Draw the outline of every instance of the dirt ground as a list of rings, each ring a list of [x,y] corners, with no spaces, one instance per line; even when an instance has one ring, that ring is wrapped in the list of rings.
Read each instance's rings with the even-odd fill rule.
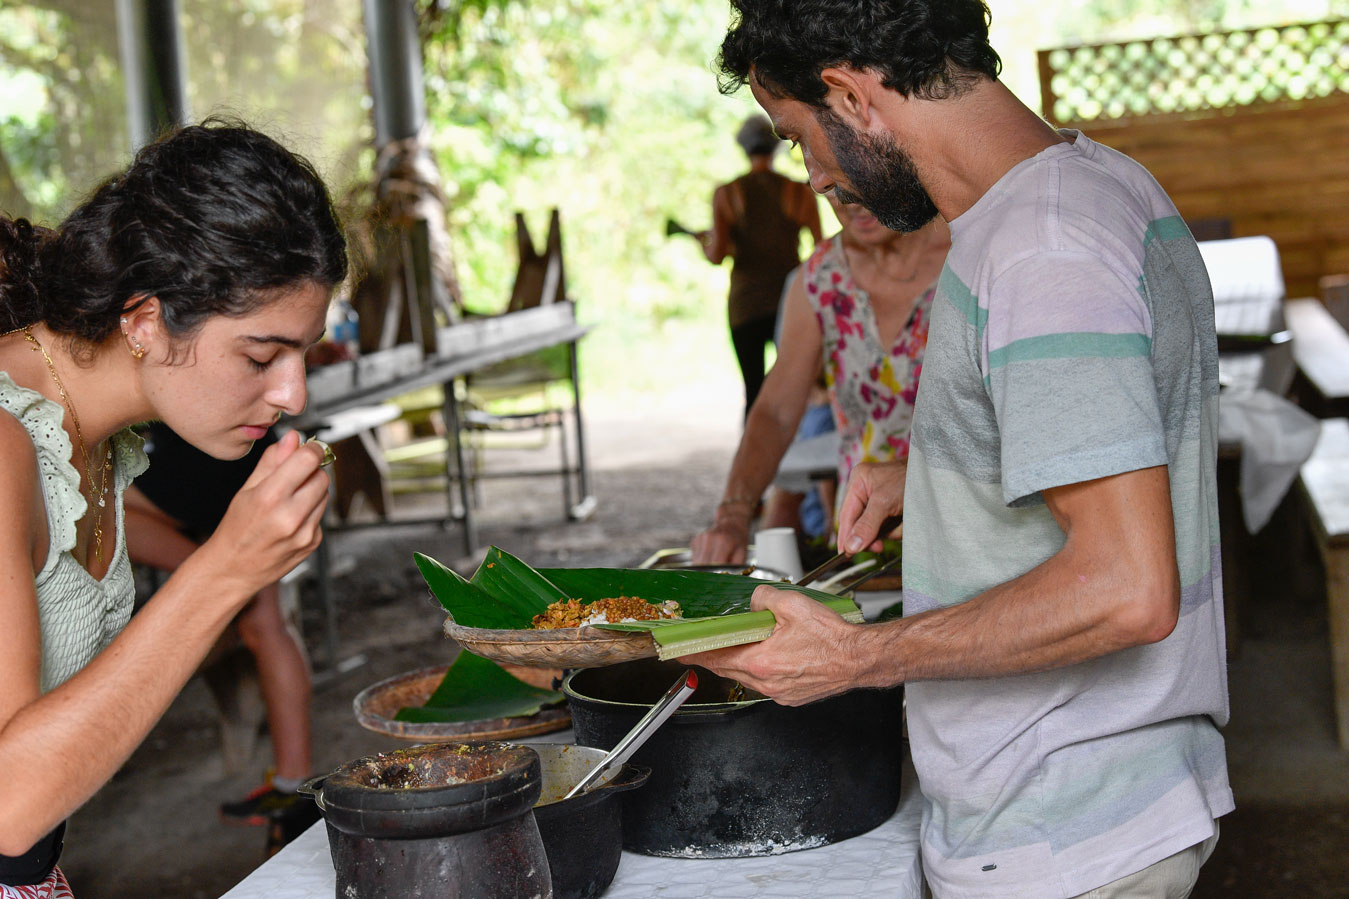
[[[1243,611],[1244,637],[1230,668],[1233,719],[1226,732],[1237,811],[1222,820],[1222,839],[1201,876],[1195,897],[1349,897],[1349,757],[1333,743],[1324,607],[1314,560],[1289,556],[1298,520],[1290,513],[1276,520],[1262,550],[1268,563],[1254,566],[1254,600]],[[585,523],[564,523],[560,493],[555,480],[495,481],[486,485],[481,509],[482,545],[495,544],[540,566],[636,566],[657,549],[686,545],[715,504],[738,430],[738,407],[722,392],[694,391],[655,402],[587,409],[587,434],[593,455],[596,513]],[[81,899],[144,899],[148,897],[218,898],[263,861],[264,830],[222,824],[216,806],[257,785],[269,760],[264,738],[248,771],[225,775],[212,698],[200,678],[194,679],[124,769],[71,820],[62,865]],[[333,555],[356,563],[334,583],[339,625],[338,666],[324,656],[323,619],[312,588],[304,592],[304,633],[319,672],[313,700],[315,769],[322,772],[353,758],[391,748],[395,741],[361,729],[353,715],[350,701],[360,689],[387,677],[448,660],[453,647],[439,635],[443,617],[411,563],[412,551],[425,552],[469,574],[477,560],[460,556],[458,531],[425,526],[393,526],[332,534]],[[427,496],[400,501],[400,510],[440,502],[444,497]]]

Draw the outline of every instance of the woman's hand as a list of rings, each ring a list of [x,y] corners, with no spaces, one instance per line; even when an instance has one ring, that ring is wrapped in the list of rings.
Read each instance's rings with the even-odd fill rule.
[[[691,542],[691,564],[722,564],[739,565],[745,563],[749,539],[748,518],[742,521],[720,520],[710,528],[694,536]]]
[[[321,521],[328,502],[330,478],[320,466],[323,451],[319,445],[301,446],[299,432],[291,431],[266,450],[245,485],[239,490],[212,537],[203,546],[200,555],[206,555],[225,577],[244,582],[248,596],[267,585],[276,582],[315,550],[322,538]]]
[[[851,474],[839,515],[838,544],[841,549],[851,555],[869,547],[874,551],[881,551],[881,538],[889,533],[897,523],[903,511],[907,461],[859,464]]]

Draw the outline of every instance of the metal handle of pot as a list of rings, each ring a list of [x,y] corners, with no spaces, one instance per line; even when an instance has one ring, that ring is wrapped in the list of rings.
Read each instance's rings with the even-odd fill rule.
[[[324,774],[309,778],[297,787],[297,792],[312,796],[316,804],[320,811],[326,810],[323,800],[322,791],[322,787],[328,775]]]
[[[687,669],[667,692],[593,769],[586,773],[562,799],[568,799],[584,791],[599,779],[610,768],[620,766],[696,691],[698,683],[697,673],[691,669]]]

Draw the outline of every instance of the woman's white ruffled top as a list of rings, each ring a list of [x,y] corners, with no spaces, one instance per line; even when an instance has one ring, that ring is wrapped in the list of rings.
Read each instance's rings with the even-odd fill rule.
[[[134,583],[124,535],[123,493],[132,480],[149,466],[140,437],[128,430],[112,436],[116,538],[110,569],[101,581],[93,578],[71,555],[76,542],[76,522],[86,513],[88,503],[80,490],[80,475],[72,463],[72,444],[62,424],[65,408],[36,391],[18,385],[5,373],[0,371],[0,408],[19,420],[33,439],[49,529],[49,553],[36,578],[42,645],[41,687],[44,693],[54,689],[90,662],[127,625],[134,602]]]

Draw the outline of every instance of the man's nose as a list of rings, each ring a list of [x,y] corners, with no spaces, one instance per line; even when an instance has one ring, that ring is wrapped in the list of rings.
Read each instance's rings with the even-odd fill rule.
[[[826,194],[833,189],[835,183],[833,179],[827,175],[814,159],[812,154],[805,152],[802,157],[807,170],[809,183],[812,190],[820,194]]]

